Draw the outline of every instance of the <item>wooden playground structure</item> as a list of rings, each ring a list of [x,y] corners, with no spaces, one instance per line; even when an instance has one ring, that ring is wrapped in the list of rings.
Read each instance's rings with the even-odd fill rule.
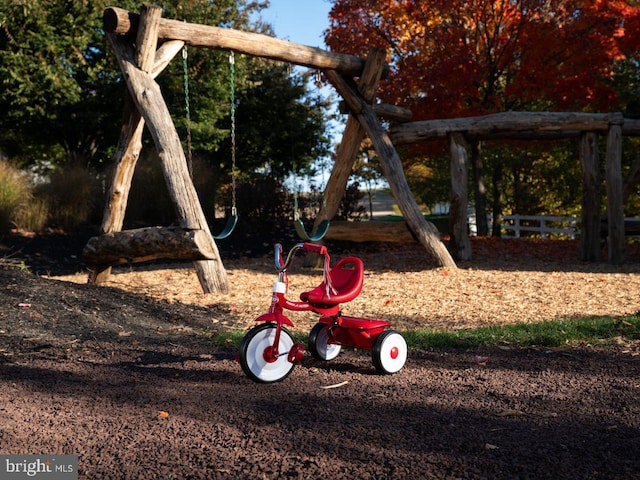
[[[364,134],[369,135],[381,160],[394,197],[409,226],[418,240],[439,265],[455,268],[455,262],[440,239],[438,230],[425,219],[409,189],[399,157],[377,115],[392,117],[397,114],[406,118],[407,112],[395,106],[373,105],[378,84],[386,68],[384,52],[372,50],[366,60],[355,56],[330,52],[280,40],[264,35],[164,19],[159,6],[144,4],[139,15],[114,7],[104,11],[104,28],[128,87],[128,96],[124,121],[114,161],[114,171],[99,237],[91,238],[84,250],[84,258],[91,271],[89,282],[98,283],[107,279],[112,265],[162,258],[194,259],[194,265],[204,292],[228,292],[229,286],[225,271],[190,177],[183,148],[158,84],[154,80],[185,44],[198,47],[225,49],[321,70],[345,101],[351,111],[326,192],[326,209],[319,217],[332,218],[336,213]],[[158,227],[121,232],[131,181],[141,147],[142,130],[146,124],[158,152],[167,186],[178,216],[179,228],[170,229]]]
[[[609,261],[619,264],[623,259],[624,241],[620,138],[625,121],[620,114],[521,114],[517,117],[504,114],[486,117],[411,123],[411,112],[401,107],[376,103],[377,85],[387,69],[384,51],[371,49],[366,59],[293,43],[259,34],[162,18],[160,6],[144,4],[139,15],[116,7],[106,9],[103,17],[104,29],[127,85],[127,97],[122,128],[114,159],[114,168],[100,235],[89,240],[83,257],[90,270],[89,282],[100,283],[109,277],[111,266],[163,258],[192,259],[204,293],[227,293],[230,285],[214,239],[209,229],[188,170],[185,153],[171,116],[155,78],[185,46],[222,49],[308,67],[321,71],[343,99],[348,109],[348,119],[325,192],[325,201],[316,219],[315,230],[323,219],[332,219],[336,214],[357,154],[365,136],[369,137],[380,159],[394,198],[412,235],[439,266],[456,268],[455,261],[441,240],[437,228],[426,220],[411,192],[403,171],[401,160],[394,145],[447,137],[451,147],[452,195],[451,222],[452,251],[458,259],[471,259],[466,221],[468,160],[465,146],[470,139],[490,138],[494,135],[548,135],[559,131],[579,137],[585,195],[583,207],[584,256],[590,260],[599,242],[599,196],[595,131],[607,131],[607,205],[609,232]],[[126,231],[122,229],[132,177],[142,146],[142,135],[145,124],[153,138],[171,198],[178,216],[179,227],[155,227]],[[400,123],[387,133],[379,117]]]

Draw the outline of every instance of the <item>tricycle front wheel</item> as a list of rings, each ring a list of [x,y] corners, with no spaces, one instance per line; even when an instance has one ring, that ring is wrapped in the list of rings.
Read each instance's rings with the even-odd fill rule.
[[[288,360],[288,354],[294,344],[294,340],[291,334],[283,327],[281,331],[278,347],[278,356],[272,356],[277,325],[270,323],[265,323],[252,328],[244,337],[240,346],[240,363],[243,371],[252,380],[262,383],[269,383],[281,381],[291,373],[295,365]]]
[[[312,329],[309,335],[308,347],[311,354],[315,359],[327,361],[335,359],[339,354],[341,350],[341,346],[337,344],[329,344],[329,337],[328,326],[323,323],[317,323]]]
[[[392,374],[397,372],[403,368],[407,358],[407,345],[403,336],[395,330],[386,330],[375,340],[372,350],[372,361],[378,372],[385,374]]]

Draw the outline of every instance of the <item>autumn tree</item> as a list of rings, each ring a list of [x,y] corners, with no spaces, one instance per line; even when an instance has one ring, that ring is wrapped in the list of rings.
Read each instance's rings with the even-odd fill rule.
[[[415,120],[478,115],[510,110],[579,111],[612,111],[624,109],[631,99],[621,97],[614,81],[620,64],[638,55],[640,9],[623,0],[508,0],[336,0],[331,11],[326,43],[334,49],[364,56],[371,45],[385,50],[392,68],[389,76],[382,84],[379,94],[383,101],[412,108]]]

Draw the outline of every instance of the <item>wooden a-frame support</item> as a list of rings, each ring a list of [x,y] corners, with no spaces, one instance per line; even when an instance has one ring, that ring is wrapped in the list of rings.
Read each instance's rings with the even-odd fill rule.
[[[440,239],[440,235],[436,227],[426,220],[412,194],[403,171],[401,160],[387,133],[381,124],[372,105],[384,64],[385,55],[383,51],[371,49],[357,88],[336,70],[324,70],[325,76],[344,99],[350,111],[343,138],[332,173],[328,181],[326,192],[326,214],[321,211],[316,223],[323,218],[332,218],[336,213],[347,183],[359,146],[367,133],[381,161],[385,176],[391,188],[392,194],[398,205],[409,228],[429,254],[440,266],[456,268],[455,262]]]
[[[136,245],[132,252],[118,252],[120,256],[131,261],[149,260],[166,256],[167,241],[150,242],[145,230],[139,231],[140,235],[119,235],[123,222],[131,181],[141,148],[142,130],[146,122],[156,146],[169,192],[177,213],[181,231],[166,230],[161,238],[176,236],[182,240],[197,231],[198,242],[195,249],[198,253],[194,265],[204,293],[225,293],[229,291],[229,283],[216,245],[211,234],[188,169],[185,155],[178,135],[159,87],[153,79],[184,46],[184,41],[169,41],[156,51],[162,9],[158,6],[145,4],[142,8],[135,45],[125,36],[107,33],[107,37],[114,51],[128,88],[128,96],[125,109],[125,120],[114,160],[115,166],[101,230],[104,236],[122,249],[122,241],[113,241],[113,236],[119,236],[125,245]],[[117,263],[104,259],[109,250],[101,237],[93,237],[85,248],[84,257],[91,270],[89,281],[98,283],[108,278],[110,266]],[[132,243],[131,238],[143,238]]]
[[[186,43],[209,48],[221,48],[320,69],[344,99],[350,113],[336,163],[327,186],[326,212],[322,210],[318,218],[333,218],[343,195],[358,150],[365,135],[369,136],[380,158],[393,195],[414,235],[438,265],[455,268],[455,263],[442,242],[435,226],[425,220],[408,186],[398,154],[378,118],[378,114],[407,118],[407,112],[397,106],[372,105],[379,82],[386,68],[383,52],[372,50],[366,59],[291,43],[263,35],[215,27],[162,19],[160,7],[145,4],[139,16],[113,6],[104,11],[104,28],[128,87],[128,95],[123,126],[114,160],[114,170],[100,235],[90,240],[84,251],[85,260],[91,271],[89,281],[99,283],[108,277],[111,265],[167,257],[192,258],[204,292],[228,292],[228,282],[219,254],[190,178],[180,140],[155,78]],[[158,151],[168,189],[177,212],[180,224],[178,229],[156,228],[121,233],[132,176],[140,153],[142,131],[146,123]],[[349,78],[361,76],[358,86]],[[159,39],[166,41],[156,50]]]

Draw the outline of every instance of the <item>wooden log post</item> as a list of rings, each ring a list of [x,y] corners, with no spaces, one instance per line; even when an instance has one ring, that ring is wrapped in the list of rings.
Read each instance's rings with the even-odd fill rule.
[[[144,121],[135,106],[131,98],[128,94],[125,100],[124,120],[119,139],[113,159],[114,163],[111,182],[107,196],[100,232],[106,234],[120,231],[122,228],[134,171],[142,148],[142,135],[144,127]],[[111,272],[110,264],[93,264],[84,260],[89,269],[88,283],[98,284],[107,281]]]
[[[484,237],[488,236],[489,231],[486,204],[486,192],[484,174],[484,165],[481,153],[481,146],[479,140],[474,140],[471,144],[471,161],[473,174],[474,192],[474,199],[476,219],[476,232],[478,236]]]
[[[324,73],[340,95],[344,98],[353,114],[357,116],[358,120],[369,136],[383,165],[385,175],[389,183],[394,197],[406,221],[418,240],[425,248],[427,252],[441,267],[457,268],[453,259],[440,239],[439,233],[436,227],[425,219],[412,194],[403,171],[401,161],[389,137],[379,121],[372,106],[361,97],[337,71],[328,70]]]
[[[113,158],[112,174],[100,231],[102,233],[118,232],[122,229],[132,180],[135,169],[142,147],[142,137],[144,126],[144,121],[127,91],[125,102],[121,132]],[[156,8],[143,7],[143,17],[153,17],[149,23],[150,28],[146,28],[146,34],[139,39],[136,53],[139,58],[144,59],[144,71],[150,71],[153,79],[164,70],[171,60],[181,49],[185,42],[180,41],[167,41],[156,50],[157,42],[154,31],[157,35],[158,18],[161,12]],[[88,282],[97,284],[107,280],[111,271],[109,266],[90,265]]]
[[[212,237],[196,192],[190,177],[181,143],[158,84],[153,80],[149,74],[139,69],[136,64],[133,49],[129,41],[124,37],[108,34],[108,38],[113,48],[127,84],[130,93],[147,125],[156,146],[160,159],[165,179],[182,228],[193,230],[202,230],[206,232],[210,242],[209,249],[215,253],[215,259],[195,261],[194,265],[204,293],[227,293],[229,289],[228,279]]]
[[[110,266],[143,262],[160,259],[201,260],[215,259],[217,254],[209,248],[211,244],[207,238],[207,233],[202,230],[189,230],[176,227],[151,227],[105,234],[90,238],[83,252],[84,262],[93,265],[106,265]]]
[[[390,121],[403,123],[411,121],[413,115],[411,110],[404,107],[394,105],[377,103],[373,105],[375,113],[380,117]],[[341,101],[338,108],[339,112],[343,114],[348,114],[349,112],[345,102]]]
[[[315,231],[323,219],[333,219],[337,212],[342,198],[358,152],[366,133],[357,118],[349,114],[341,143],[337,150],[336,159],[325,189],[325,199],[314,224],[313,231]],[[372,103],[382,74],[382,67],[385,55],[381,50],[371,49],[358,86],[358,90],[366,102]]]
[[[581,216],[580,257],[581,261],[598,261],[600,257],[600,216],[601,202],[600,185],[601,179],[598,155],[598,148],[597,135],[593,132],[583,132],[579,141],[579,153],[582,170],[582,183],[583,187]]]
[[[457,260],[471,260],[472,255],[470,242],[467,229],[468,186],[468,158],[466,141],[461,133],[451,133],[450,138],[451,185],[449,221],[452,249]]]
[[[607,242],[608,248],[608,262],[614,265],[618,265],[624,263],[624,258],[626,239],[625,239],[623,197],[621,160],[622,156],[622,124],[624,120],[620,114],[616,116],[612,114],[607,140],[606,167],[605,171],[606,175],[607,210],[608,234]]]

